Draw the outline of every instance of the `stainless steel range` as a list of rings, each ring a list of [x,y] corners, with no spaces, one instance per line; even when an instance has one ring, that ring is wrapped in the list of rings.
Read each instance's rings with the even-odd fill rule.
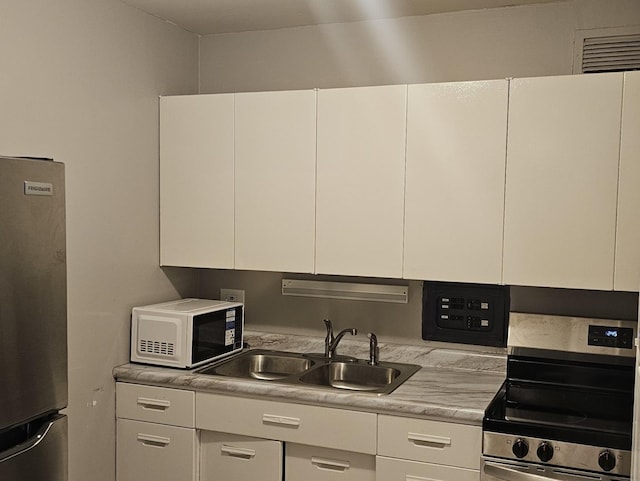
[[[511,313],[508,346],[507,379],[486,411],[483,423],[483,463],[481,480],[486,481],[529,481],[585,479],[607,481],[629,480],[631,469],[631,449],[632,431],[636,322],[532,315]]]

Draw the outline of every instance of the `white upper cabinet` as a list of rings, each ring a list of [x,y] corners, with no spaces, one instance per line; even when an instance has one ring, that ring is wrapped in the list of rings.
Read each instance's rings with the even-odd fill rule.
[[[294,272],[314,272],[316,134],[316,93],[312,90],[301,91],[246,93],[236,94],[235,101],[235,268],[242,269]]]
[[[406,117],[406,85],[320,90],[318,94],[316,245],[316,269],[317,273],[398,278],[402,276]]]
[[[506,188],[503,279],[504,284],[609,290],[613,288],[620,126],[623,75],[617,73],[513,79],[510,85]]]
[[[412,85],[408,89],[408,100],[404,258],[404,278],[500,284],[502,272],[502,250],[508,95],[508,80]]]
[[[621,145],[620,158],[620,173],[617,227],[614,289],[625,291],[638,291],[640,287],[640,137],[640,72],[625,72],[624,79]]]
[[[161,265],[220,268],[232,268],[234,260],[234,200],[233,175],[234,135],[233,131],[234,99],[233,93],[212,95],[174,96],[160,98],[160,185]]]

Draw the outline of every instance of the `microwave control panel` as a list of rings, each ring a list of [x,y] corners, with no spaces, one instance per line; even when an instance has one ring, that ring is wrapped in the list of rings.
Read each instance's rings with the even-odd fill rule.
[[[498,346],[506,346],[506,331],[509,307],[509,288],[504,286],[437,282],[425,282],[423,290],[423,339],[459,343]]]

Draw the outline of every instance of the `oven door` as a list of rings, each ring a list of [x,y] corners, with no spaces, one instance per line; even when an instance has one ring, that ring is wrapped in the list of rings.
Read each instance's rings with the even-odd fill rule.
[[[544,466],[530,463],[514,461],[500,460],[484,457],[482,461],[481,477],[481,481],[577,481],[581,480],[598,481],[629,481],[629,477],[612,476],[586,471],[575,470],[549,466]]]

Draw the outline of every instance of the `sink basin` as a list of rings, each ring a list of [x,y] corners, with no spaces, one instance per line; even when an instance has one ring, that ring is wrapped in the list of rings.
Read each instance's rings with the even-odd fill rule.
[[[306,371],[314,365],[314,361],[296,354],[283,352],[271,351],[248,351],[212,366],[203,369],[197,372],[204,374],[208,374],[244,378],[248,378],[271,381],[284,379],[292,375]]]
[[[343,389],[363,391],[377,391],[390,385],[397,379],[401,372],[397,369],[386,367],[374,366],[367,364],[344,362],[329,362],[331,363],[321,365],[307,372],[300,377],[300,381],[303,383],[336,388]]]
[[[279,382],[301,386],[351,391],[359,391],[380,394],[389,394],[421,368],[417,365],[399,363],[381,362],[377,365],[371,365],[365,361],[347,357],[332,359],[290,352],[256,349],[247,351],[211,365],[195,371],[200,374]]]

